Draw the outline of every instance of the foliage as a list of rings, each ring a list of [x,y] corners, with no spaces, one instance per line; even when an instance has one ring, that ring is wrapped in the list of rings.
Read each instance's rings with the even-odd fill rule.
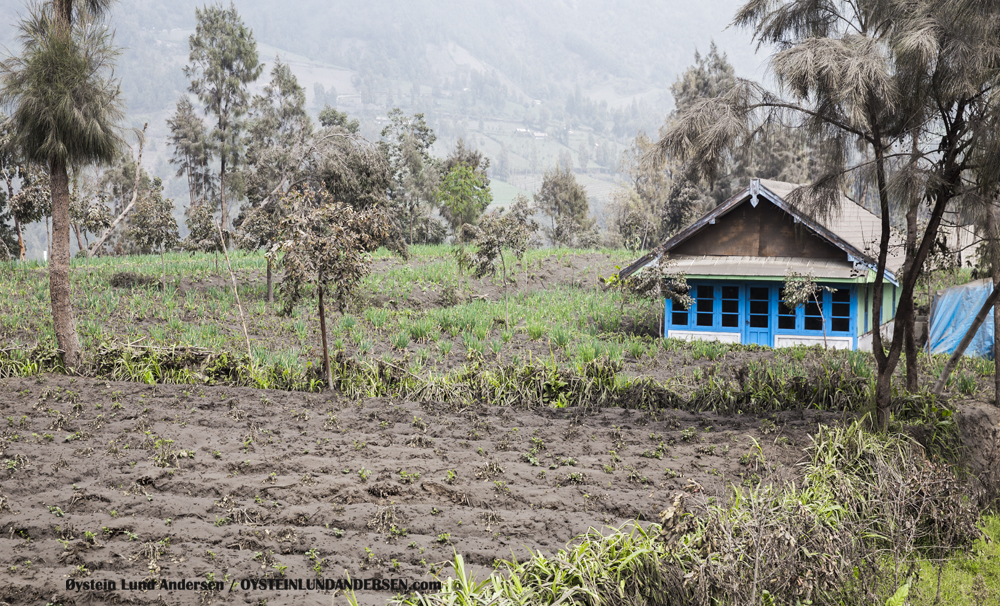
[[[202,204],[189,209],[185,221],[189,231],[189,235],[182,243],[183,248],[188,251],[211,252],[222,252],[222,243],[220,239],[217,223],[215,221],[211,205]]]
[[[284,201],[291,213],[282,223],[282,239],[272,247],[272,252],[283,252],[285,273],[281,287],[285,298],[285,312],[289,313],[300,298],[305,284],[316,284],[327,287],[342,311],[345,307],[353,290],[370,269],[370,252],[378,248],[389,235],[388,219],[381,209],[370,209],[360,212],[341,202],[333,201],[328,193],[307,188],[291,192]]]
[[[204,122],[196,113],[193,105],[188,97],[185,96],[178,100],[174,115],[166,120],[170,133],[169,141],[174,150],[170,163],[178,166],[177,176],[185,176],[189,191],[189,207],[193,207],[211,197],[213,183],[209,163],[212,158],[213,153]]]
[[[161,180],[156,176],[149,192],[139,197],[133,210],[129,217],[125,237],[132,242],[140,253],[144,254],[171,249],[177,245],[179,241],[177,225],[172,213],[173,209],[173,200],[163,196],[163,185]]]
[[[492,195],[486,181],[467,164],[458,164],[446,173],[439,186],[436,196],[437,203],[441,210],[442,214],[448,221],[452,229],[457,232],[463,225],[474,225],[482,214],[492,201]]]
[[[502,270],[503,285],[507,285],[507,265],[503,256],[505,249],[518,260],[522,259],[532,236],[538,229],[537,223],[531,218],[534,210],[525,196],[518,196],[505,213],[501,210],[492,212],[485,215],[478,226],[467,226],[466,231],[475,244],[475,250],[468,260],[469,265],[473,268],[477,277],[497,274],[498,264]]]
[[[196,9],[196,29],[189,39],[190,52],[189,63],[184,69],[185,76],[190,79],[189,91],[195,94],[204,106],[207,113],[216,119],[210,135],[214,151],[219,159],[221,224],[224,230],[228,227],[228,206],[226,186],[227,171],[236,168],[241,160],[242,147],[240,137],[243,127],[241,118],[249,108],[249,96],[248,85],[258,78],[263,68],[259,63],[255,38],[243,22],[234,4],[227,8],[213,5]]]
[[[390,122],[381,132],[380,148],[388,164],[390,177],[389,196],[393,218],[399,221],[399,227],[409,244],[440,242],[443,238],[443,227],[429,215],[434,203],[439,177],[439,167],[428,151],[436,140],[436,135],[426,122],[423,114],[418,113],[411,118],[404,115],[397,107],[388,113]]]
[[[120,156],[125,145],[119,125],[125,114],[118,83],[112,72],[119,50],[113,45],[111,33],[100,19],[87,11],[80,12],[71,27],[62,27],[50,4],[34,7],[19,24],[23,54],[10,56],[0,64],[0,99],[14,110],[10,117],[15,137],[26,159],[32,162],[60,164],[64,166],[112,162]]]
[[[550,241],[557,245],[568,246],[573,244],[574,236],[591,228],[595,222],[589,215],[589,203],[585,189],[577,181],[569,167],[557,165],[553,170],[545,172],[539,192],[534,197],[535,204],[551,219],[551,226],[545,229]]]

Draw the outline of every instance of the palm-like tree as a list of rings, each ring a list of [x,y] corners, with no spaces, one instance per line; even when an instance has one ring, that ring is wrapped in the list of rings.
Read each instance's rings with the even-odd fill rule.
[[[50,4],[33,8],[19,24],[23,53],[0,62],[0,100],[9,107],[16,140],[27,160],[47,165],[51,183],[53,235],[50,268],[50,293],[55,334],[67,368],[78,367],[80,360],[80,347],[74,324],[69,277],[70,247],[69,190],[68,167],[111,163],[122,154],[125,144],[119,124],[125,115],[118,84],[111,74],[118,52],[111,35],[100,19],[111,4],[111,0],[55,0]]]

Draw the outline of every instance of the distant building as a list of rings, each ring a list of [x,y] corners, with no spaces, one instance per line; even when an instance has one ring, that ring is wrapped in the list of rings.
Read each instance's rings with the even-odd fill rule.
[[[664,336],[689,340],[700,339],[781,347],[802,344],[822,344],[841,349],[871,349],[871,312],[877,253],[881,230],[881,219],[843,195],[827,216],[815,216],[788,201],[789,194],[800,186],[783,182],[755,179],[744,189],[620,272],[623,279],[664,258],[673,264],[670,270],[685,273],[695,302],[689,310],[665,300]],[[817,283],[837,290],[821,292],[821,306],[811,302],[794,310],[787,307],[782,300],[782,285],[788,271],[812,275]],[[894,236],[887,264],[883,293],[882,323],[893,319],[900,294],[896,276],[902,265],[902,240]]]

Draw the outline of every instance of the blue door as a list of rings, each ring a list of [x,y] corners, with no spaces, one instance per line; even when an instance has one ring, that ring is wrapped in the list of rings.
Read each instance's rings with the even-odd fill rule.
[[[755,344],[767,346],[773,346],[772,339],[771,314],[771,289],[767,286],[751,286],[746,287],[747,303],[745,309],[747,310],[745,330],[745,343]]]

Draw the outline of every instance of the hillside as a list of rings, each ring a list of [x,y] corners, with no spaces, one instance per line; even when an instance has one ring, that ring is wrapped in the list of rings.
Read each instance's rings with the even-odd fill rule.
[[[742,76],[757,76],[759,61],[745,33],[726,28],[739,0],[726,0],[710,4],[620,2],[611,7],[595,0],[542,2],[482,0],[467,2],[384,2],[370,5],[306,0],[283,4],[280,10],[261,0],[234,3],[257,38],[262,61],[269,62],[278,56],[288,62],[306,90],[309,107],[315,113],[327,102],[361,120],[364,135],[376,138],[387,111],[396,106],[409,113],[423,112],[438,136],[435,152],[442,156],[461,137],[491,157],[496,201],[505,205],[518,189],[532,193],[546,168],[554,166],[560,154],[570,153],[576,171],[583,176],[598,218],[610,190],[620,153],[640,128],[655,132],[673,105],[668,88],[692,61],[696,49],[706,50],[714,39]],[[182,72],[188,54],[187,39],[194,29],[196,1],[122,0],[111,12],[117,43],[125,48],[118,67],[132,127],[149,122],[149,141],[143,161],[148,170],[166,179],[167,194],[180,201],[186,191],[169,164],[166,120],[187,84]],[[18,0],[0,0],[0,43],[12,51],[17,49],[14,24],[25,6]],[[44,242],[44,230],[34,228],[31,236]],[[583,147],[590,158],[580,162]],[[266,83],[267,67],[258,87]]]

